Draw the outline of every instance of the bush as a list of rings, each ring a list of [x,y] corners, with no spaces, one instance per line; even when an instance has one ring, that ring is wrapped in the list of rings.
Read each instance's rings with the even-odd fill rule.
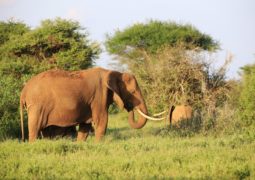
[[[22,80],[18,81],[17,80],[17,79],[10,76],[0,76],[0,100],[1,98],[0,105],[0,140],[6,139],[7,138],[20,137],[20,132],[21,132],[20,128],[19,103],[19,98],[20,90],[22,86]]]
[[[230,94],[235,84],[233,81],[226,80],[226,69],[231,60],[231,56],[227,58],[225,64],[218,69],[213,69],[208,57],[205,56],[206,52],[185,51],[182,46],[174,48],[170,47],[160,51],[158,54],[149,54],[144,51],[136,51],[137,55],[133,56],[132,63],[125,61],[136,77],[143,92],[149,111],[149,112],[154,113],[169,109],[169,106],[186,104],[192,106],[196,116],[193,124],[189,125],[192,127],[196,127],[196,131],[201,131],[207,134],[209,130],[232,119],[234,115],[231,113],[224,112],[221,110],[229,108],[226,104]],[[229,119],[224,119],[224,113],[227,114]]]
[[[100,52],[100,49],[98,44],[94,42],[90,42],[88,39],[88,33],[81,28],[78,22],[65,20],[58,18],[54,20],[46,20],[42,21],[41,25],[33,30],[28,31],[22,34],[13,34],[10,39],[3,44],[0,48],[1,57],[0,61],[7,61],[7,63],[18,60],[29,59],[33,59],[36,61],[35,64],[39,64],[47,69],[51,68],[56,67],[68,70],[73,70],[84,69],[92,66],[94,60]],[[9,29],[13,26],[9,25]]]
[[[240,96],[239,101],[239,111],[240,117],[242,121],[240,123],[243,125],[248,126],[252,124],[254,124],[255,116],[255,100],[254,102],[255,96],[255,64],[253,65],[248,65],[242,68],[243,72],[242,76],[242,80]]]
[[[25,24],[21,22],[16,22],[12,20],[7,21],[9,22],[5,22],[1,21],[0,24],[0,46],[11,39],[14,36],[20,36],[29,31],[29,27]]]

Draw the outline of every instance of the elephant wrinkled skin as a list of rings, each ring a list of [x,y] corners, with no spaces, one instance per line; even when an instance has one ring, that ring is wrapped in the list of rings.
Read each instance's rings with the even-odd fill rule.
[[[147,119],[139,115],[139,120],[135,121],[133,117],[134,109],[138,109],[147,115],[147,108],[135,77],[128,73],[121,73],[116,71],[112,71],[101,68],[92,68],[87,70],[75,71],[51,70],[43,72],[35,76],[28,81],[21,92],[20,101],[21,126],[22,132],[22,138],[24,141],[23,112],[23,108],[27,108],[28,116],[29,142],[33,141],[38,137],[38,133],[48,127],[54,125],[54,126],[67,127],[79,125],[77,140],[86,140],[93,124],[95,131],[96,141],[100,140],[104,135],[106,131],[108,120],[108,111],[109,105],[115,101],[120,108],[125,108],[129,113],[129,123],[132,128],[141,128],[146,124]]]

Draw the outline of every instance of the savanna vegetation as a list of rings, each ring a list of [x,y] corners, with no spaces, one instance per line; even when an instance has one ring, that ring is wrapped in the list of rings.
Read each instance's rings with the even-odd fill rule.
[[[0,177],[4,179],[242,179],[254,177],[255,166],[254,147],[255,149],[254,132],[249,132],[237,133],[233,135],[220,137],[182,134],[177,130],[172,130],[164,129],[162,124],[150,122],[142,130],[135,130],[130,128],[126,119],[126,113],[122,113],[110,116],[108,131],[104,139],[101,143],[95,143],[94,136],[90,136],[86,142],[77,142],[71,139],[44,140],[39,140],[32,144],[27,143],[22,143],[17,140],[7,140],[0,143]]]
[[[214,68],[214,60],[211,54],[220,48],[219,42],[190,25],[170,22],[152,21],[145,23],[139,23],[107,35],[105,44],[107,51],[115,56],[119,64],[118,69],[124,65],[126,71],[132,72],[136,77],[145,99],[150,113],[168,110],[171,105],[187,104],[192,106],[194,110],[194,116],[189,122],[170,127],[163,122],[156,123],[150,122],[141,130],[134,130],[129,127],[126,119],[127,113],[118,111],[116,105],[110,108],[111,115],[107,134],[101,143],[95,144],[93,134],[86,142],[78,143],[73,139],[39,140],[32,144],[20,142],[19,103],[19,94],[23,85],[31,76],[51,68],[59,68],[69,70],[85,69],[95,65],[95,61],[101,51],[99,44],[90,40],[87,31],[76,22],[58,18],[54,20],[45,20],[37,27],[33,29],[22,22],[9,21],[0,23],[0,168],[0,179],[61,179],[169,179],[173,178],[204,179],[253,179],[255,175],[255,110],[255,64],[247,65],[240,70],[242,77],[238,80],[231,80],[226,77],[226,72],[232,56],[227,57],[224,64],[218,68]]]
[[[95,64],[95,60],[101,51],[98,43],[90,41],[88,38],[88,32],[80,26],[78,22],[74,22],[58,18],[54,20],[46,20],[42,21],[39,27],[32,29],[22,22],[16,22],[12,21],[4,22],[0,22],[0,86],[0,139],[13,138],[19,137],[20,132],[19,121],[19,114],[18,110],[19,104],[19,95],[24,83],[34,75],[43,71],[54,68],[59,68],[67,70],[72,70],[85,69],[91,67]]]

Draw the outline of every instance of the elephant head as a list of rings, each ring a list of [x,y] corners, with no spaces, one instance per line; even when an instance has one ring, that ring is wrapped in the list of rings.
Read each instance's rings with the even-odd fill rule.
[[[146,105],[140,89],[137,82],[136,78],[132,74],[126,73],[122,73],[114,71],[110,72],[110,73],[108,77],[107,84],[108,88],[113,91],[113,99],[121,109],[124,108],[129,112],[129,116],[128,121],[131,127],[137,129],[141,128],[146,124],[147,120],[145,116],[143,116],[148,114],[148,113]],[[135,108],[138,112],[140,112],[139,120],[136,122],[134,119],[134,112]]]

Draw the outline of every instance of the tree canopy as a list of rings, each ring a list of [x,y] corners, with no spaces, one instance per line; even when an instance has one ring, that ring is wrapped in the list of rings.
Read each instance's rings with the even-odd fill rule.
[[[20,36],[29,31],[29,27],[25,24],[21,22],[17,22],[10,20],[8,22],[0,21],[0,46],[4,44],[6,42],[11,38],[16,35]]]
[[[11,64],[14,66],[23,64],[25,67],[30,65],[35,67],[29,67],[33,69],[39,65],[40,67],[39,71],[40,71],[55,67],[72,70],[79,69],[84,69],[91,66],[94,60],[100,52],[99,45],[95,42],[90,42],[88,39],[88,33],[80,26],[78,22],[58,18],[54,20],[45,20],[41,22],[40,26],[30,30],[25,24],[10,22],[1,22],[0,31],[1,42],[3,42],[0,47],[0,61],[5,62],[8,64],[5,68]]]
[[[184,48],[189,49],[195,48],[199,48],[204,50],[213,51],[219,48],[219,43],[211,38],[209,35],[201,33],[201,32],[191,25],[187,24],[184,25],[173,22],[169,22],[155,21],[152,20],[147,23],[138,23],[126,28],[123,30],[118,30],[112,35],[107,35],[106,45],[107,49],[111,54],[124,55],[128,54],[134,49],[142,49],[149,53],[156,53],[160,49],[165,46],[175,47],[180,44],[182,44]]]

